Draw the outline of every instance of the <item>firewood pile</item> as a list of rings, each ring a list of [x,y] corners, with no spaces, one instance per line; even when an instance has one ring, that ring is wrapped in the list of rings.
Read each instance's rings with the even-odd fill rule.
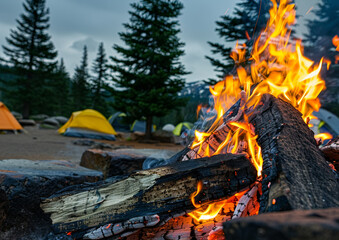
[[[319,148],[312,132],[303,120],[299,111],[289,104],[268,94],[263,94],[260,105],[250,119],[258,136],[257,140],[262,149],[263,163],[262,177],[257,178],[257,171],[251,163],[246,154],[237,153],[233,154],[227,153],[209,157],[189,158],[194,150],[185,150],[176,155],[176,163],[167,166],[153,169],[138,171],[127,176],[118,176],[84,187],[80,185],[72,187],[66,191],[43,200],[41,207],[45,213],[50,215],[54,231],[61,233],[68,232],[73,238],[100,239],[107,237],[127,237],[127,239],[213,239],[221,239],[223,223],[241,217],[262,213],[303,209],[321,209],[339,206],[339,189],[337,172],[333,170]],[[202,222],[192,217],[197,204],[200,209],[205,209],[207,205],[219,203],[223,201],[222,214],[215,217],[213,221]],[[331,148],[336,151],[332,140],[324,149]],[[201,188],[200,192],[196,191],[200,183]],[[195,205],[190,198],[193,194],[194,199]],[[206,141],[212,141],[210,136]],[[218,138],[216,133],[213,138]]]

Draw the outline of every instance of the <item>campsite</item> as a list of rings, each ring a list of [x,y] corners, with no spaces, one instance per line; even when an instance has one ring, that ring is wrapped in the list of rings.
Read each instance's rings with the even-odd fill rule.
[[[18,0],[0,2],[0,128],[0,240],[14,239],[23,240],[151,240],[333,240],[339,237],[339,22],[339,0],[191,0]]]

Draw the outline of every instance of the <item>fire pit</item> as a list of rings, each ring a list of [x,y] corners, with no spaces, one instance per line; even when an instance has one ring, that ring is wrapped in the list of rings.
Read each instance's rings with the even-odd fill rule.
[[[270,11],[270,17],[266,28],[254,43],[250,59],[246,59],[246,45],[237,45],[231,55],[235,62],[235,76],[227,76],[224,80],[209,88],[214,98],[215,118],[203,125],[208,127],[196,130],[194,141],[184,150],[173,157],[175,163],[168,166],[136,172],[128,176],[120,176],[90,185],[74,187],[69,191],[54,195],[44,200],[40,206],[46,214],[50,214],[54,230],[58,233],[67,233],[76,239],[101,239],[106,237],[136,239],[224,239],[222,223],[229,220],[261,213],[303,209],[319,209],[339,206],[339,189],[337,173],[330,166],[318,146],[321,141],[333,137],[325,134],[315,136],[309,128],[312,112],[320,107],[318,96],[326,84],[319,76],[323,63],[323,59],[317,64],[303,56],[301,41],[290,40],[291,26],[295,20],[294,5],[285,0],[278,2],[272,0],[273,6]],[[226,234],[234,228],[225,225],[224,230]],[[248,60],[250,64],[245,67],[241,64]]]

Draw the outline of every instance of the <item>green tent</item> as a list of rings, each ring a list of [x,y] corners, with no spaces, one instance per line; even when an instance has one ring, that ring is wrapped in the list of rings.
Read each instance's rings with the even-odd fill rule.
[[[187,129],[189,130],[192,129],[193,125],[192,123],[188,122],[182,122],[178,124],[177,125],[173,131],[173,134],[177,136],[180,136],[181,133]]]

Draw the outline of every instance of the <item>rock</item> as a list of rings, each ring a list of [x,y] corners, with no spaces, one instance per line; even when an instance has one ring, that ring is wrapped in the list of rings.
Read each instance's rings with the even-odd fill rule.
[[[56,118],[54,117],[50,117],[46,119],[42,122],[44,123],[52,125],[59,127],[60,125]]]
[[[141,170],[143,162],[147,157],[143,153],[139,154],[131,153],[127,151],[122,152],[110,151],[106,151],[99,149],[87,149],[83,154],[81,158],[80,166],[101,171],[106,179],[107,178],[112,176],[129,174],[136,170]]]
[[[63,189],[69,186],[86,182],[94,182],[102,179],[102,174],[97,171],[91,170],[78,166],[66,161],[51,160],[49,161],[35,161],[20,159],[0,160],[0,239],[46,239],[47,235],[51,232],[51,223],[49,219],[40,208],[40,202],[41,198],[46,198]]]
[[[75,145],[86,146],[91,146],[95,144],[95,141],[87,139],[76,139],[78,140],[74,140],[71,142]]]
[[[157,140],[161,142],[172,143],[174,143],[174,137],[173,133],[165,130],[158,130],[152,133],[152,139]]]
[[[55,116],[54,118],[58,121],[60,125],[61,125],[65,124],[68,120],[69,119],[63,116]]]
[[[11,111],[11,114],[18,120],[22,119],[23,118],[22,114],[14,111]]]
[[[17,121],[21,124],[21,126],[25,127],[23,126],[35,126],[36,124],[36,122],[32,119],[21,119]]]
[[[41,122],[49,117],[48,115],[44,114],[35,114],[37,115],[33,115],[28,118],[35,120],[37,122]]]
[[[99,142],[97,142],[90,147],[93,149],[102,149],[100,150],[109,149],[116,149],[116,147],[114,147],[110,144]]]
[[[227,240],[243,240],[247,239],[256,240],[305,240],[331,240],[338,239],[339,233],[339,208],[329,208],[327,209],[305,210],[300,210],[281,212],[260,214],[255,216],[234,219],[224,223],[223,224],[224,233]]]
[[[145,159],[150,159],[154,160],[156,158],[161,160],[170,156],[174,155],[176,151],[169,150],[149,149],[144,149],[122,148],[124,149],[109,150],[93,149],[89,149],[84,152],[82,156],[80,165],[87,168],[98,170],[102,172],[105,178],[111,177],[112,176],[129,174],[136,170],[140,170],[143,169],[143,164]],[[159,166],[165,164],[152,164]]]
[[[6,220],[9,204],[8,197],[7,199],[6,192],[4,190],[0,189],[0,226],[2,226],[3,225],[5,220]]]
[[[48,128],[57,129],[62,125],[63,125],[69,120],[65,117],[61,116],[53,116],[55,117],[51,117],[44,119],[40,126],[40,127],[44,128]]]
[[[48,117],[50,118],[46,118],[45,121],[44,119],[41,125],[46,125],[52,127],[56,129],[58,129],[60,126],[59,122],[57,121],[55,117]]]

